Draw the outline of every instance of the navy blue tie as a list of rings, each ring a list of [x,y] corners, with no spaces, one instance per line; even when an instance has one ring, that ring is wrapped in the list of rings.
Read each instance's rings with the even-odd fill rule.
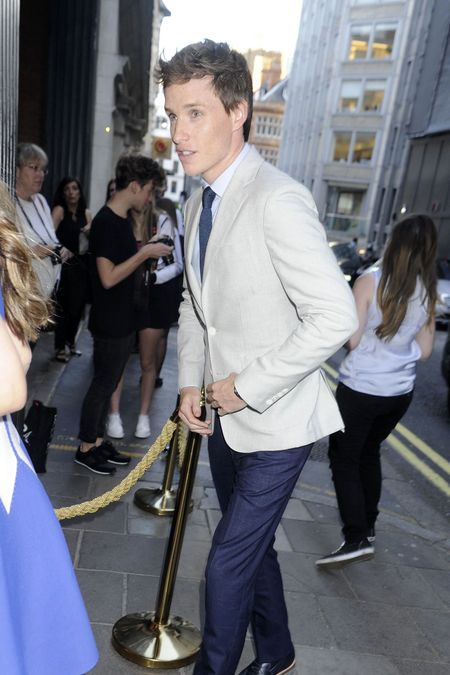
[[[199,239],[200,261],[200,276],[203,280],[203,273],[206,250],[212,227],[212,212],[211,207],[216,195],[214,191],[210,187],[206,187],[203,191],[202,198],[202,205],[203,207],[200,215],[199,224]]]

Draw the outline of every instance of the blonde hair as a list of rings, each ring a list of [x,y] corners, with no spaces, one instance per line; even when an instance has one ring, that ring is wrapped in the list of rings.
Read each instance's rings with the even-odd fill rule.
[[[16,212],[11,198],[5,185],[0,182],[0,284],[5,310],[5,318],[9,327],[16,337],[23,341],[32,341],[37,339],[39,329],[49,321],[49,306],[43,296],[36,276],[32,266],[34,255],[16,226]]]

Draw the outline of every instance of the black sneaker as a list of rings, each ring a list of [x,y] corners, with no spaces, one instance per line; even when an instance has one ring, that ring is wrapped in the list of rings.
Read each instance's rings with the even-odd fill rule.
[[[342,566],[353,562],[357,562],[371,559],[374,555],[374,547],[366,538],[356,543],[348,543],[344,542],[337,550],[328,555],[317,560],[315,564],[320,568],[324,568],[329,569]]]
[[[109,467],[105,462],[105,459],[102,454],[98,452],[98,448],[95,446],[86,452],[82,452],[79,447],[77,451],[74,460],[74,462],[83,466],[96,474],[113,476],[117,470],[113,467]]]
[[[110,441],[103,441],[97,448],[103,459],[106,462],[120,466],[128,466],[131,460],[131,457],[121,454]]]
[[[366,537],[369,543],[374,543],[375,541],[376,536],[375,533],[375,528],[373,527],[369,528],[369,529],[367,537]]]

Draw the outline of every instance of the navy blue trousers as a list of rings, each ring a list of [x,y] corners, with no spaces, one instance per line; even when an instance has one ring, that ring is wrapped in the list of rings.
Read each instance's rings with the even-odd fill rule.
[[[202,648],[194,670],[194,675],[234,675],[243,647],[247,629],[251,622],[257,657],[261,661],[275,661],[288,655],[294,651],[289,629],[281,575],[276,553],[273,547],[276,530],[303,467],[309,455],[312,445],[287,450],[240,453],[233,450],[227,445],[223,436],[219,419],[216,417],[214,432],[208,443],[211,470],[223,516],[215,531],[206,570],[206,610]]]

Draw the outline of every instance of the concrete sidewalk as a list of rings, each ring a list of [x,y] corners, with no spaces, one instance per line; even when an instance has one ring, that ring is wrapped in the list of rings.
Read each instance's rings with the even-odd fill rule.
[[[290,625],[297,652],[297,675],[442,675],[450,674],[450,544],[448,523],[444,517],[430,509],[390,463],[385,452],[382,512],[377,525],[376,556],[372,561],[348,566],[338,571],[318,572],[313,561],[341,544],[340,526],[326,455],[326,442],[317,443],[287,508],[276,538],[290,616]],[[144,513],[133,504],[134,489],[121,501],[92,516],[62,523],[101,654],[100,662],[92,672],[96,675],[118,675],[146,671],[120,657],[110,645],[112,624],[129,612],[153,611],[170,520]],[[80,408],[91,374],[91,340],[87,331],[82,332],[78,344],[83,357],[73,358],[67,366],[51,361],[53,334],[43,334],[35,350],[29,376],[29,396],[57,406],[59,414],[47,464],[47,473],[40,476],[55,507],[78,503],[110,489],[127,474],[119,467],[114,478],[96,476],[73,462]],[[203,572],[213,530],[220,517],[206,452],[203,447],[196,480],[194,510],[189,518],[171,611],[201,627]],[[116,444],[119,449],[136,455],[133,466],[156,438],[176,403],[176,329],[171,330],[163,374],[164,386],[156,391],[151,413],[152,435],[146,442],[133,437],[137,417],[139,368],[137,354],[130,357],[121,408],[127,436]],[[160,487],[166,461],[160,458],[136,487]],[[247,640],[240,668],[254,659],[251,638]],[[158,673],[191,673],[192,666]]]

